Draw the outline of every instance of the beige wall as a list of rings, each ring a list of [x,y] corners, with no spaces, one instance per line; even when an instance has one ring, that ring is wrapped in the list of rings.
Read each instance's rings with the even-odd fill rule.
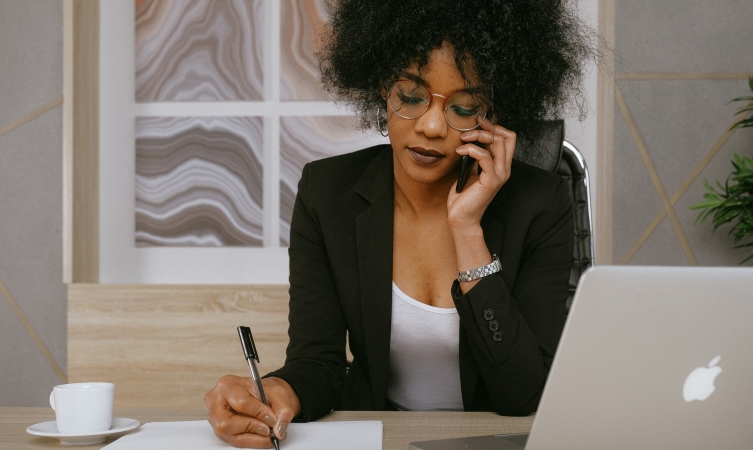
[[[62,37],[62,3],[42,0],[5,0],[0,3],[0,406],[42,406],[47,404],[51,388],[66,378],[66,289],[62,281]]]

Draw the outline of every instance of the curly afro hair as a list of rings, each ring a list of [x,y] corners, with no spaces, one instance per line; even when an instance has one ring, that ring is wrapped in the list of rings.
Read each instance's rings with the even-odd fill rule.
[[[561,117],[571,105],[576,107],[582,119],[586,113],[586,104],[581,89],[584,63],[595,55],[593,31],[586,27],[564,0],[330,0],[328,6],[331,19],[318,54],[323,85],[337,98],[351,103],[358,109],[362,128],[385,128],[386,121],[383,92],[407,68],[416,63],[419,68],[426,65],[431,51],[446,43],[454,47],[457,66],[466,82],[482,88],[491,104],[490,118],[528,139],[535,139],[541,131],[541,120]]]

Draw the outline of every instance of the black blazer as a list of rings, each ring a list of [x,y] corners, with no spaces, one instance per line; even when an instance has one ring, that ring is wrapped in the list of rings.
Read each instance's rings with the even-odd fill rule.
[[[390,347],[393,219],[394,203],[392,150],[387,144],[307,164],[303,169],[291,223],[289,343],[285,366],[266,376],[278,376],[289,382],[301,399],[302,420],[314,420],[332,410],[378,410],[391,409],[386,401]],[[459,357],[463,404],[466,411],[495,411],[504,415],[527,415],[536,410],[564,323],[573,245],[573,213],[567,186],[561,177],[515,161],[509,179],[486,210],[481,223],[490,252],[499,256],[503,268],[501,272],[484,278],[465,295],[461,295],[457,281],[450,287],[460,319]],[[354,358],[346,377],[345,335]]]

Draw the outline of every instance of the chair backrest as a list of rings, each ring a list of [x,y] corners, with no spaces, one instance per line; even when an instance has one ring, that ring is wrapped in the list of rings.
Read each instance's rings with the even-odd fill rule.
[[[556,172],[561,159],[565,128],[563,119],[542,122],[542,129],[540,137],[533,141],[528,140],[523,137],[518,138],[515,154],[515,158],[550,172]]]
[[[567,302],[568,311],[570,306],[581,275],[594,264],[594,245],[592,237],[592,219],[588,171],[585,160],[576,147],[564,140],[564,121],[559,120],[545,122],[541,138],[534,141],[519,140],[516,150],[516,158],[527,163],[557,174],[568,180],[570,187],[570,192],[574,205],[574,236],[573,265],[570,278],[569,295]]]
[[[574,244],[573,263],[569,285],[569,294],[566,307],[569,309],[581,275],[594,264],[594,244],[592,236],[592,213],[588,172],[585,160],[580,152],[569,142],[563,141],[560,161],[555,172],[570,182],[571,189],[570,193],[574,204]]]

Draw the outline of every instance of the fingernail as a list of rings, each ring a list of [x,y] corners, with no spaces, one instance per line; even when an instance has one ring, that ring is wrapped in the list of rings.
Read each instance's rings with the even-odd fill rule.
[[[272,416],[266,415],[265,415],[263,419],[263,422],[267,424],[269,427],[273,427],[275,424],[275,420],[270,417]]]
[[[277,429],[277,431],[276,436],[281,439],[283,439],[285,436],[287,425],[288,424],[280,424]]]
[[[269,436],[270,432],[270,428],[263,425],[259,425],[256,430],[255,433],[262,436]]]

